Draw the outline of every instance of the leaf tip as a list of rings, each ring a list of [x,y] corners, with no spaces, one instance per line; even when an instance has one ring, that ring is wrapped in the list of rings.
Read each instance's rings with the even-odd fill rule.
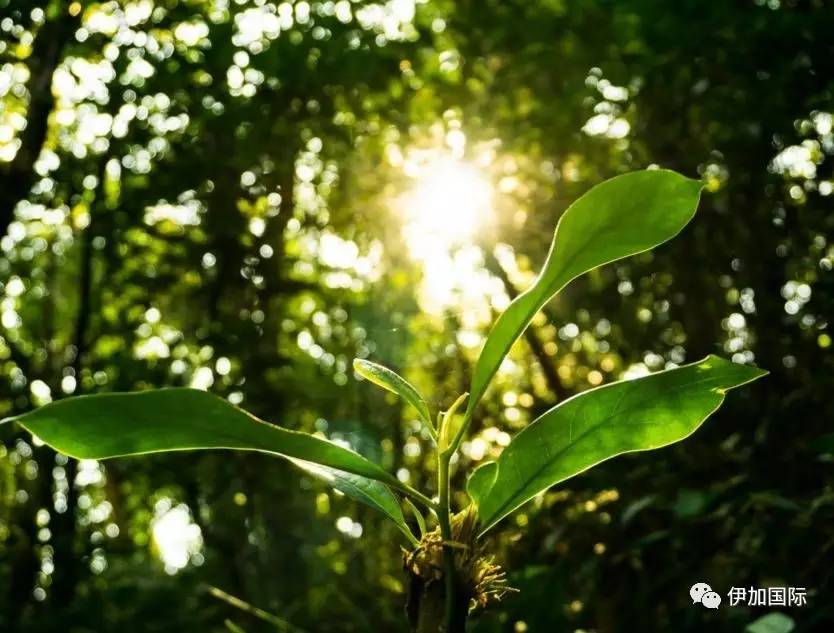
[[[385,388],[389,388],[379,382],[379,378],[375,378],[375,374],[378,374],[383,367],[365,359],[358,358],[354,358],[352,365],[354,372],[364,379],[384,387]]]
[[[724,394],[731,389],[739,387],[754,381],[771,373],[765,369],[732,361],[713,354],[710,354],[701,361],[696,364],[698,368],[703,370],[723,368],[733,373],[727,375],[728,384],[715,388],[716,393]]]

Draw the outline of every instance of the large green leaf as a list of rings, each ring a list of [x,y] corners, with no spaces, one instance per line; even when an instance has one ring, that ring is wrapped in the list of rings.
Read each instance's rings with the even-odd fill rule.
[[[624,453],[659,448],[684,439],[696,430],[720,405],[727,390],[744,384],[768,373],[757,368],[733,363],[710,355],[702,361],[633,380],[614,383],[584,392],[565,401],[543,414],[515,437],[496,461],[484,464],[473,472],[467,484],[468,492],[477,505],[483,533],[488,530],[504,517],[542,491],[603,461]]]
[[[491,329],[474,369],[467,413],[471,414],[511,346],[525,330],[534,316],[559,290],[576,277],[601,265],[648,250],[674,237],[692,219],[698,204],[702,184],[666,169],[633,172],[613,178],[594,187],[573,203],[563,214],[558,224],[545,264],[533,285],[515,299],[500,316]]]
[[[414,538],[407,527],[397,498],[383,482],[394,483],[393,476],[355,452],[321,438],[281,428],[264,422],[211,393],[190,389],[163,389],[143,392],[91,395],[61,400],[4,422],[15,420],[54,449],[76,458],[97,459],[179,450],[224,448],[262,451],[282,456],[312,475],[325,481],[346,495],[384,513],[413,542]]]
[[[414,386],[395,372],[381,365],[362,359],[354,359],[353,364],[354,369],[359,375],[380,387],[402,397],[407,402],[414,407],[429,430],[434,436],[434,428],[432,424],[431,415],[427,404]]]
[[[73,457],[84,459],[98,459],[179,450],[224,448],[261,451],[298,459],[384,482],[397,484],[396,479],[379,466],[350,450],[324,439],[268,424],[212,394],[199,390],[176,388],[140,392],[90,395],[60,400],[3,422],[14,420],[54,449]]]
[[[291,462],[311,475],[329,484],[334,488],[352,499],[359,501],[380,512],[393,521],[398,528],[406,537],[412,545],[417,545],[418,541],[407,525],[398,499],[385,484],[368,478],[297,459],[289,458]]]

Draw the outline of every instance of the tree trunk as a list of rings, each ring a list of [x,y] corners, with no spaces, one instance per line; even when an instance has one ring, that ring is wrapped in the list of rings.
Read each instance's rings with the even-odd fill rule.
[[[49,116],[54,106],[54,96],[52,92],[52,77],[63,56],[64,47],[72,38],[79,19],[65,11],[53,20],[48,20],[39,30],[35,37],[33,51],[27,61],[30,76],[26,86],[29,96],[26,125],[20,136],[21,145],[14,158],[0,173],[0,238],[5,237],[9,224],[13,221],[15,207],[20,200],[27,196],[35,180],[34,164],[40,154],[47,136]]]

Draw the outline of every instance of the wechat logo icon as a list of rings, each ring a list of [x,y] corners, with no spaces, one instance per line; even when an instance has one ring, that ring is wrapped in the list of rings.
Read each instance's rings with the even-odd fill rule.
[[[693,585],[690,589],[690,596],[694,603],[700,603],[704,607],[708,609],[717,609],[721,602],[721,597],[718,593],[713,591],[711,587],[706,583],[701,582]]]

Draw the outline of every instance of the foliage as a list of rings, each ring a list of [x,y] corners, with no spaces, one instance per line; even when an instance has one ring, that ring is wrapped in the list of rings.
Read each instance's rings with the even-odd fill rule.
[[[547,260],[534,285],[510,304],[490,331],[475,367],[472,394],[464,394],[441,416],[435,431],[425,400],[410,383],[391,370],[358,358],[353,361],[356,372],[384,389],[400,395],[417,410],[437,446],[437,501],[407,485],[360,455],[325,440],[266,424],[216,397],[191,389],[168,389],[136,393],[81,396],[52,403],[13,419],[53,448],[75,458],[94,459],[201,448],[261,450],[282,456],[329,482],[340,491],[382,512],[396,524],[416,548],[412,560],[432,548],[441,549],[442,575],[435,578],[438,563],[407,563],[419,588],[408,598],[416,612],[409,615],[415,632],[464,631],[468,610],[500,599],[508,589],[491,558],[472,553],[459,561],[454,547],[478,553],[477,530],[484,534],[504,517],[547,488],[620,453],[658,448],[687,437],[719,406],[727,390],[758,378],[765,372],[712,357],[695,364],[585,392],[550,409],[509,444],[497,461],[485,463],[471,475],[467,488],[475,507],[456,518],[450,505],[450,466],[488,382],[536,312],[572,278],[597,266],[652,247],[674,236],[693,215],[701,187],[672,172],[647,171],[624,175],[593,188],[562,215]],[[388,486],[421,503],[437,517],[436,534],[426,533],[425,520],[421,524],[422,540],[411,534]],[[463,423],[455,430],[455,413],[468,397]],[[446,583],[440,594],[432,586]]]
[[[435,412],[466,391],[489,324],[532,282],[550,247],[553,227],[569,203],[606,178],[658,164],[703,179],[699,216],[673,243],[593,271],[571,283],[540,311],[500,367],[474,415],[450,474],[453,507],[465,507],[464,477],[550,408],[590,388],[716,355],[770,369],[771,377],[730,395],[711,423],[678,447],[610,460],[538,496],[496,526],[484,540],[520,591],[472,622],[473,630],[742,630],[765,614],[746,607],[694,610],[686,590],[698,578],[725,592],[732,586],[808,586],[809,605],[782,611],[797,632],[818,630],[833,618],[831,565],[831,367],[831,133],[834,15],[823,1],[678,2],[432,1],[340,3],[0,0],[0,417],[15,416],[70,395],[200,386],[264,419],[348,445],[416,489],[435,489],[432,438],[410,407],[351,372],[352,357],[383,359],[421,392]],[[214,585],[304,631],[402,630],[403,585],[397,526],[297,468],[256,452],[210,451],[101,462],[68,460],[9,424],[0,426],[0,630],[40,632],[62,621],[80,632],[227,631],[227,619],[249,633],[278,627],[203,590]],[[491,184],[489,221],[457,243],[438,230],[415,251],[416,229],[435,226],[401,203],[401,194],[422,185],[422,164],[440,164],[439,181],[463,162]],[[193,536],[175,559],[170,558],[172,532]],[[440,219],[460,223],[441,203]],[[419,531],[410,508],[404,520]]]

